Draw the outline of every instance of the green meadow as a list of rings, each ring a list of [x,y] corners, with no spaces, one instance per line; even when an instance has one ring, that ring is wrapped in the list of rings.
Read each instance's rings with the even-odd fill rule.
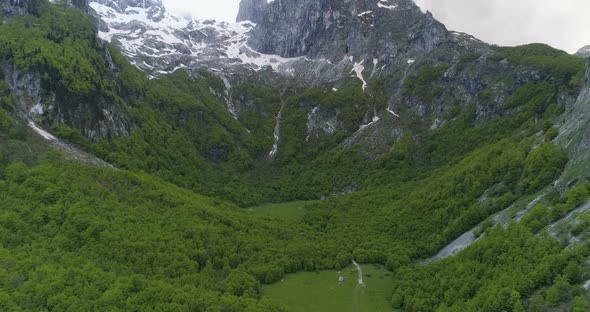
[[[362,265],[364,286],[359,285],[357,269],[352,265],[340,271],[331,270],[290,274],[280,281],[271,285],[263,286],[262,297],[273,303],[282,304],[294,312],[340,312],[344,311],[363,312],[393,312],[389,299],[392,292],[393,282],[391,273],[381,266],[375,265]],[[338,280],[340,276],[344,276],[344,281],[341,285]]]

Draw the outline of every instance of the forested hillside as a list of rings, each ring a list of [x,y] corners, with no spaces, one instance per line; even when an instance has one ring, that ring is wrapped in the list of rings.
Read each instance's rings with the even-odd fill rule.
[[[369,140],[351,143],[351,139],[364,134],[358,125],[374,112],[386,112],[381,118],[390,118],[385,90],[398,75],[371,81],[371,92],[364,92],[356,81],[336,91],[329,86],[308,87],[286,79],[273,85],[253,83],[255,79],[228,87],[221,78],[202,68],[196,75],[184,70],[153,79],[135,67],[114,47],[97,39],[95,22],[83,10],[42,0],[31,15],[7,17],[0,26],[0,51],[3,75],[0,86],[0,307],[7,311],[287,311],[283,306],[267,302],[261,292],[262,285],[278,282],[288,273],[346,268],[352,261],[383,265],[392,272],[395,288],[389,297],[393,310],[414,311],[588,311],[589,294],[582,286],[590,277],[588,266],[590,219],[583,209],[580,218],[556,228],[556,224],[588,202],[590,186],[576,180],[564,190],[554,183],[567,167],[569,153],[553,141],[559,132],[557,123],[584,86],[585,61],[541,44],[494,49],[486,66],[504,66],[507,61],[523,72],[535,72],[537,79],[517,81],[494,71],[498,85],[509,84],[506,98],[496,99],[493,87],[480,92],[477,99],[444,110],[439,127],[431,127],[434,117],[419,115],[408,109],[396,122],[404,130],[391,148],[384,148]],[[473,73],[481,56],[466,54],[445,65],[426,64],[403,81],[402,95],[424,103],[450,96],[446,71],[452,68],[459,74]],[[31,119],[69,143],[106,161],[118,169],[87,166],[55,149],[27,126]],[[259,204],[312,199],[300,219],[286,220],[252,214],[246,208]],[[43,114],[31,115],[32,97],[19,94],[13,77],[28,74],[41,80]],[[479,239],[458,255],[439,261],[424,261],[471,228]],[[309,135],[309,109],[337,114],[338,122],[332,132]],[[236,118],[226,107],[228,95],[254,107]],[[282,113],[277,157],[268,157],[273,146],[276,115]],[[121,125],[112,131],[103,131],[109,123]],[[493,114],[481,114],[486,105]]]

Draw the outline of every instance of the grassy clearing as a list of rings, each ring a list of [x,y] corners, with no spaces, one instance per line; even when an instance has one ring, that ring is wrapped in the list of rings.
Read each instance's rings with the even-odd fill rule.
[[[305,207],[317,201],[297,201],[295,202],[291,202],[276,204],[268,204],[256,207],[248,208],[248,210],[255,214],[262,216],[290,221],[298,221],[302,218],[305,213]]]
[[[363,265],[364,281],[364,287],[358,285],[358,276],[355,266],[350,266],[339,272],[333,271],[303,272],[286,276],[282,281],[264,287],[262,293],[264,298],[273,303],[282,304],[294,312],[340,312],[344,311],[363,312],[389,312],[393,311],[389,302],[393,285],[391,274],[381,266],[373,265]],[[346,279],[342,284],[337,283],[340,275]]]

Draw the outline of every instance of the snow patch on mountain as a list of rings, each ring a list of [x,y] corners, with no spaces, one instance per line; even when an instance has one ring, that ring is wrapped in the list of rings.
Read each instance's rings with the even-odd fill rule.
[[[377,5],[378,5],[378,7],[391,10],[395,10],[398,6],[397,5],[393,5],[389,4],[388,0],[380,0]]]
[[[254,65],[256,70],[269,66],[273,68],[273,70],[278,71],[280,66],[284,64],[302,59],[302,57],[290,58],[286,58],[276,55],[270,55],[257,52],[250,48],[247,44],[249,37],[249,32],[255,25],[249,22],[240,22],[242,23],[230,24],[224,24],[231,35],[226,51],[228,58],[239,60],[245,64]],[[222,28],[219,32],[223,32]]]
[[[180,68],[195,68],[206,67],[220,71],[230,67],[241,66],[257,71],[270,66],[274,71],[279,71],[283,65],[296,61],[302,58],[286,58],[276,55],[263,54],[255,51],[248,46],[249,33],[256,25],[248,21],[232,24],[225,22],[189,20],[175,17],[167,13],[161,2],[138,3],[133,6],[122,8],[114,1],[102,0],[96,0],[89,5],[95,12],[99,20],[99,37],[120,47],[122,51],[130,60],[132,64],[148,72],[153,76],[158,76],[170,73]]]
[[[363,91],[366,91],[367,85],[367,83],[363,76],[363,72],[365,68],[363,65],[364,61],[363,59],[363,61],[355,63],[354,62],[353,68],[350,73],[354,72],[356,73],[356,77],[362,81],[362,87]],[[353,62],[353,58],[351,55],[350,60],[352,62]]]
[[[357,16],[361,17],[365,15],[372,15],[373,11],[371,10],[367,10],[369,11],[365,11],[357,15]]]
[[[484,44],[484,42],[480,40],[473,36],[466,33],[454,31],[450,31],[449,33],[451,34],[455,42],[456,42],[463,46],[471,46],[474,44]]]
[[[399,117],[397,118],[401,117],[390,108],[388,107],[386,110],[395,117]]]

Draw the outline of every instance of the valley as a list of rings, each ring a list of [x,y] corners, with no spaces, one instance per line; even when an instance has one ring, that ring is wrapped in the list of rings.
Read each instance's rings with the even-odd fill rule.
[[[540,43],[507,48],[488,44],[466,34],[451,31],[410,0],[372,1],[295,0],[291,1],[242,0],[238,24],[183,20],[169,15],[161,1],[109,0],[73,1],[3,1],[0,45],[0,306],[7,311],[204,311],[243,312],[328,311],[400,311],[423,312],[478,311],[588,311],[590,270],[589,164],[587,123],[590,98],[590,72],[587,60]]]

